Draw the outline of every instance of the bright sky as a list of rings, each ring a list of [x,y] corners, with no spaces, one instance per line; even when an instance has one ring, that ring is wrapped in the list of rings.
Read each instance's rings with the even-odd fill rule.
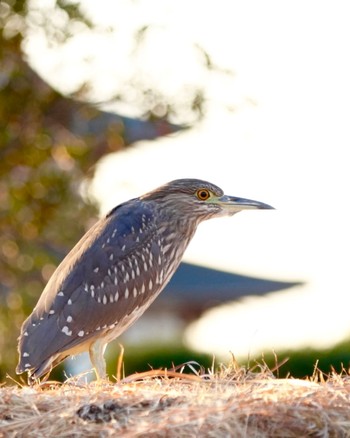
[[[349,251],[350,245],[349,173],[350,117],[350,25],[350,4],[346,1],[252,1],[221,0],[202,2],[159,0],[135,1],[83,0],[95,21],[115,26],[118,31],[93,37],[82,34],[70,47],[50,50],[39,36],[33,37],[26,47],[32,63],[57,88],[68,91],[81,81],[81,60],[94,55],[94,60],[84,64],[84,74],[94,79],[101,98],[122,88],[128,78],[140,75],[179,106],[179,120],[190,116],[181,113],[181,99],[188,84],[202,84],[209,95],[207,118],[192,130],[153,142],[143,142],[129,151],[108,157],[99,167],[93,189],[104,211],[115,204],[175,178],[192,177],[207,179],[221,186],[228,194],[260,200],[276,207],[276,211],[245,212],[229,219],[220,219],[202,224],[185,257],[187,261],[245,274],[285,280],[302,280],[306,286],[261,298],[254,298],[210,311],[188,329],[186,338],[192,346],[206,351],[225,354],[232,350],[237,357],[268,350],[301,346],[326,347],[350,335]],[[130,61],[132,33],[148,21],[157,24],[142,51]],[[198,53],[193,49],[195,42],[204,48],[218,66],[235,71],[234,76],[206,73],[198,61]],[[127,115],[140,115],[138,107],[125,104],[116,109]]]

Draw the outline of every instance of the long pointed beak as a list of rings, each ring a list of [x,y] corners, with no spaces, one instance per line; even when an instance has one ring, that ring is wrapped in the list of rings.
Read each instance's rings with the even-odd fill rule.
[[[242,210],[251,209],[274,209],[274,207],[264,203],[258,201],[242,198],[224,195],[216,200],[217,204],[219,205],[229,213],[234,213],[238,212]]]

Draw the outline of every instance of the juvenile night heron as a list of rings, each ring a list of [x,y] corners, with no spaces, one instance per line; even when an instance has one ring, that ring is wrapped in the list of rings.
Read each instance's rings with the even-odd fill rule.
[[[18,374],[26,371],[32,380],[46,374],[67,357],[88,350],[98,379],[107,375],[103,354],[107,344],[122,333],[140,317],[164,288],[179,265],[185,250],[194,234],[199,223],[210,218],[234,214],[245,209],[272,209],[269,205],[251,200],[224,195],[220,188],[208,182],[195,179],[178,179],[144,195],[121,204],[113,209],[87,232],[60,264],[50,279],[32,313],[23,324],[19,340],[19,363],[16,370]]]

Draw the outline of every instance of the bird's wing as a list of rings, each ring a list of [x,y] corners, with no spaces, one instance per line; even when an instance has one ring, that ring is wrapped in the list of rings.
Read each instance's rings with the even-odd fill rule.
[[[62,262],[54,273],[43,292],[33,312],[23,325],[19,341],[20,361],[18,372],[38,367],[41,363],[57,353],[68,350],[100,335],[104,331],[112,329],[135,310],[146,309],[148,301],[147,294],[156,295],[160,292],[162,283],[160,265],[157,255],[160,251],[156,223],[151,212],[145,203],[133,200],[139,204],[131,209],[130,203],[123,204],[95,224],[77,244]]]

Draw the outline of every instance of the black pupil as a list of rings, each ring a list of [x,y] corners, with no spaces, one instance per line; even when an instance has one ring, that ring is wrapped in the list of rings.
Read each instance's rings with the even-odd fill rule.
[[[205,199],[208,197],[208,193],[205,191],[200,191],[199,194],[200,198]]]

